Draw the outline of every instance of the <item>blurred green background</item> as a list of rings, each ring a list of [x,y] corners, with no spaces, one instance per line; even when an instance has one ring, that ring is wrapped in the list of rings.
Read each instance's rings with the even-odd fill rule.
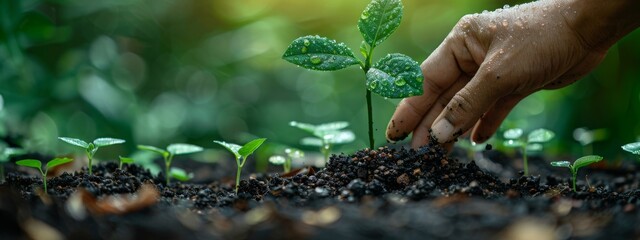
[[[362,40],[355,23],[369,1],[326,0],[322,1],[248,0],[121,0],[99,1],[64,0],[0,0],[0,136],[32,150],[53,155],[76,150],[57,140],[58,135],[89,139],[106,136],[127,139],[127,144],[111,148],[111,153],[125,155],[134,150],[136,144],[165,145],[174,142],[188,142],[214,149],[213,139],[243,143],[255,136],[266,137],[273,146],[284,145],[307,149],[297,143],[306,133],[287,125],[292,120],[316,124],[341,120],[348,121],[358,138],[354,143],[336,147],[336,152],[348,152],[366,147],[366,118],[364,80],[360,69],[354,68],[331,73],[307,71],[286,62],[280,58],[289,43],[298,36],[317,34],[343,41],[355,51]],[[527,130],[543,126],[556,132],[558,137],[546,148],[554,155],[575,155],[583,153],[581,145],[573,139],[573,130],[579,127],[607,129],[608,138],[593,145],[593,150],[612,159],[632,158],[620,150],[620,145],[636,140],[640,132],[640,31],[635,31],[612,48],[605,61],[584,80],[561,90],[540,92],[522,101],[504,124],[503,128],[518,126]],[[518,1],[474,0],[404,0],[405,10],[403,22],[397,32],[377,50],[374,60],[392,52],[403,52],[420,62],[436,48],[461,16],[466,14],[496,9],[506,4],[513,5]],[[373,96],[377,145],[385,144],[384,129],[398,101]]]

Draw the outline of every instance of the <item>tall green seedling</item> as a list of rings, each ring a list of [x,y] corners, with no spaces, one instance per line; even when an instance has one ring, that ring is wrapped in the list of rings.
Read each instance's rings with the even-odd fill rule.
[[[577,171],[582,167],[601,161],[603,157],[595,155],[588,155],[590,156],[585,156],[578,159],[572,164],[569,163],[571,162],[565,161],[561,161],[551,162],[550,164],[555,167],[565,167],[570,169],[572,176],[572,187],[574,192],[576,192],[576,183]]]
[[[121,144],[125,142],[125,140],[113,138],[99,138],[90,143],[88,143],[80,139],[64,137],[59,137],[59,139],[69,144],[83,148],[84,148],[89,161],[88,167],[89,171],[89,174],[92,174],[92,160],[95,154],[100,147],[103,147],[117,144]]]
[[[289,125],[298,128],[312,134],[315,137],[306,137],[300,140],[302,145],[318,147],[323,155],[325,160],[325,164],[328,163],[331,150],[334,145],[345,144],[355,141],[355,135],[352,131],[345,129],[350,124],[347,122],[334,122],[317,125],[292,121]]]
[[[165,173],[166,183],[167,187],[170,183],[170,180],[172,176],[179,180],[184,180],[183,176],[182,176],[178,174],[185,171],[180,169],[172,171],[171,166],[172,160],[175,155],[184,155],[203,151],[202,147],[190,144],[180,143],[175,143],[167,146],[166,150],[154,146],[146,145],[138,145],[138,149],[143,150],[154,152],[159,154],[163,157],[165,165]]]
[[[267,138],[260,138],[251,141],[242,146],[235,144],[222,141],[213,141],[216,143],[224,147],[234,155],[236,161],[237,167],[235,190],[236,195],[237,194],[240,182],[241,172],[246,162],[247,158],[265,142]]]
[[[541,151],[543,148],[543,143],[549,142],[555,135],[555,133],[549,130],[541,128],[532,131],[528,134],[526,138],[523,138],[524,131],[518,127],[513,129],[509,129],[505,131],[503,135],[505,139],[504,146],[514,148],[521,148],[522,152],[523,160],[524,175],[527,176],[529,175],[528,166],[528,152]]]
[[[365,96],[367,104],[369,143],[369,148],[374,149],[373,124],[371,97],[371,91],[386,98],[400,98],[423,95],[423,75],[418,63],[406,55],[395,53],[387,55],[374,64],[372,60],[374,49],[386,40],[399,27],[403,14],[403,6],[401,0],[372,0],[362,13],[358,21],[358,28],[364,39],[360,47],[360,52],[364,59],[356,58],[352,50],[343,43],[320,36],[305,36],[294,40],[283,55],[283,59],[306,69],[325,71],[334,71],[358,64],[365,74],[366,92]]]
[[[39,170],[42,176],[43,180],[43,187],[46,194],[47,192],[47,175],[49,170],[54,167],[73,161],[73,159],[67,158],[56,158],[46,163],[46,170],[43,171],[42,167],[42,163],[40,160],[30,159],[20,160],[16,162],[17,165],[35,168]]]

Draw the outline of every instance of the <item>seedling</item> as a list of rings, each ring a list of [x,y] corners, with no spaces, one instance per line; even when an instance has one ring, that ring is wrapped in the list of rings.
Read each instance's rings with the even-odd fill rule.
[[[287,173],[291,171],[291,167],[293,159],[295,158],[299,158],[304,157],[304,152],[300,150],[296,149],[285,148],[285,152],[286,156],[277,155],[271,156],[268,161],[274,165],[283,165],[283,169],[284,173]]]
[[[570,164],[570,162],[566,161],[561,161],[551,162],[550,164],[555,167],[566,167],[570,169],[572,176],[572,181],[573,191],[577,193],[576,187],[576,183],[577,171],[582,167],[601,161],[603,157],[595,155],[588,155],[590,156],[585,156],[578,159],[573,163],[575,164]]]
[[[132,164],[134,161],[134,159],[132,158],[125,157],[119,156],[119,169],[122,169],[123,164]]]
[[[623,150],[624,150],[638,156],[638,160],[640,161],[640,142],[632,142],[634,143],[629,143],[622,146],[621,146]]]
[[[47,193],[47,174],[50,169],[57,166],[73,161],[73,159],[67,158],[56,158],[52,160],[48,162],[47,162],[45,171],[42,170],[42,162],[39,160],[30,159],[20,160],[16,162],[17,165],[35,168],[39,170],[42,175],[43,181],[43,185],[45,193]]]
[[[164,158],[165,166],[165,175],[167,187],[169,185],[171,176],[172,176],[171,171],[171,163],[175,155],[182,155],[194,153],[202,151],[203,149],[202,147],[194,145],[182,143],[175,143],[167,146],[166,150],[154,146],[144,145],[138,145],[138,149],[143,150],[154,152],[160,154]]]
[[[349,130],[344,129],[350,125],[346,122],[335,122],[318,125],[314,125],[306,123],[301,123],[293,121],[289,125],[308,132],[316,137],[306,137],[301,140],[301,144],[309,146],[319,147],[320,151],[323,155],[325,160],[325,165],[329,160],[329,156],[333,145],[349,143],[355,141],[355,136],[353,132]]]
[[[179,180],[177,181],[185,182],[191,180],[193,177],[193,173],[187,173],[184,169],[173,167],[170,170],[170,174],[172,178]]]
[[[95,154],[100,147],[103,147],[117,144],[121,144],[125,142],[125,140],[118,139],[114,138],[101,138],[95,139],[92,143],[88,143],[80,139],[64,137],[59,137],[59,139],[69,144],[84,148],[89,161],[88,167],[89,171],[89,174],[92,174],[92,160]]]
[[[242,146],[236,144],[219,141],[213,141],[222,146],[234,154],[235,159],[237,164],[237,171],[236,178],[235,193],[237,194],[239,186],[242,168],[243,168],[246,162],[247,158],[265,142],[266,138],[260,138],[251,141]]]
[[[9,161],[12,156],[21,155],[26,153],[26,151],[22,149],[18,148],[5,147],[1,146],[0,147],[0,182],[4,182],[5,177],[4,170],[4,164]]]
[[[528,177],[528,152],[539,151],[543,150],[543,143],[549,142],[555,135],[555,133],[549,130],[541,128],[532,131],[528,134],[526,139],[523,139],[523,130],[519,128],[515,128],[506,130],[503,135],[505,139],[504,146],[514,148],[521,148],[523,157],[524,167],[524,175]]]
[[[363,56],[364,60],[357,58],[351,49],[341,42],[318,36],[305,36],[294,40],[283,55],[283,59],[304,68],[322,71],[334,71],[358,64],[365,74],[366,82],[366,96],[368,119],[369,147],[374,149],[371,91],[386,98],[400,98],[423,95],[423,75],[419,64],[408,56],[398,53],[390,54],[372,65],[372,58],[374,49],[387,39],[399,26],[403,15],[403,6],[401,0],[372,0],[362,13],[358,21],[358,28],[364,39],[360,46],[360,52]]]

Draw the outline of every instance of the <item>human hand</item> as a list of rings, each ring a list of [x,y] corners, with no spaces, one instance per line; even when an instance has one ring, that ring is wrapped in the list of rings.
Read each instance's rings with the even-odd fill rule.
[[[603,39],[600,32],[585,28],[585,16],[604,8],[582,6],[589,3],[574,1],[538,1],[492,12],[464,16],[441,44],[421,65],[425,77],[424,84],[424,95],[403,99],[398,106],[387,128],[387,140],[396,141],[404,138],[413,131],[412,147],[416,148],[424,145],[429,141],[430,131],[440,143],[450,143],[464,133],[471,130],[471,139],[476,142],[483,142],[493,135],[504,119],[521,99],[541,89],[554,89],[569,85],[588,73],[600,63],[609,47],[616,39]],[[626,32],[618,31],[625,34],[635,28],[630,26]],[[609,38],[622,37],[620,33]],[[625,3],[633,1],[617,0]]]

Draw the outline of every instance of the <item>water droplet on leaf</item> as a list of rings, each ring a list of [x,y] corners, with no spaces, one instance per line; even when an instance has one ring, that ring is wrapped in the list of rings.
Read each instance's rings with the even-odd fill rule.
[[[321,57],[317,56],[313,56],[310,58],[310,62],[313,64],[321,64],[323,61]]]
[[[402,86],[406,85],[406,80],[405,80],[401,78],[396,80],[394,81],[396,82],[394,82],[396,86]]]
[[[302,53],[307,53],[308,49],[306,46],[303,46],[301,50]]]
[[[308,39],[304,39],[303,43],[305,47],[306,46],[310,46],[311,43],[310,42]]]

